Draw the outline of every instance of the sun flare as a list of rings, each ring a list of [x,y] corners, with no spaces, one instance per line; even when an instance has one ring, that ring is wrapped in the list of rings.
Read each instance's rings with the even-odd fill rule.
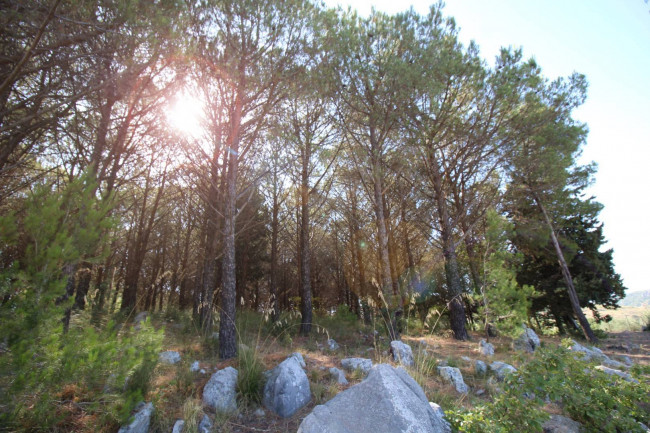
[[[183,135],[191,136],[196,138],[201,135],[203,128],[202,123],[204,115],[203,108],[203,102],[198,98],[186,93],[178,93],[174,99],[174,101],[167,112],[167,119],[172,127]]]

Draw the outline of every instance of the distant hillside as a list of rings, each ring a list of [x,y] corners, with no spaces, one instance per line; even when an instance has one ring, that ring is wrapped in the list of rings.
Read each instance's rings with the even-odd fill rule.
[[[633,307],[650,306],[650,291],[643,291],[639,292],[627,293],[625,298],[620,301],[620,306]]]

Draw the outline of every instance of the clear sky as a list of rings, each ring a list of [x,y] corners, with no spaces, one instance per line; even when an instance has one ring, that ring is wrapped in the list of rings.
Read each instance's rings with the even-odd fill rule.
[[[548,78],[568,75],[575,71],[585,74],[589,83],[587,102],[575,112],[575,117],[588,125],[590,133],[580,162],[595,161],[599,166],[595,184],[590,191],[605,207],[600,216],[609,248],[613,248],[616,271],[620,273],[629,291],[650,290],[650,171],[650,3],[638,0],[447,0],[444,15],[455,17],[462,42],[473,40],[480,46],[483,57],[491,63],[502,46],[522,47],[525,57],[534,57]],[[430,2],[425,0],[388,1],[325,0],[329,6],[350,5],[366,16],[372,7],[388,13],[395,13],[412,7],[421,14],[427,13]]]

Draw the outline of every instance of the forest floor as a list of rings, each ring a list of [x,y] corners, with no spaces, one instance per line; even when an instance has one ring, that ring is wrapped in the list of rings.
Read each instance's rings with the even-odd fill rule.
[[[228,418],[217,418],[218,425],[214,431],[229,432],[296,432],[302,420],[316,405],[324,403],[338,393],[360,382],[362,377],[346,372],[349,385],[338,385],[328,374],[329,367],[341,367],[341,359],[348,357],[372,358],[373,363],[392,363],[388,352],[389,342],[370,327],[358,323],[337,321],[324,316],[310,337],[296,336],[290,326],[278,336],[268,336],[261,318],[248,313],[239,323],[240,342],[255,350],[265,369],[273,368],[293,352],[301,352],[305,358],[312,394],[312,401],[290,418],[282,418],[265,409],[263,417],[255,413],[261,406],[258,402],[240,404],[239,413]],[[438,403],[443,409],[463,407],[468,408],[488,402],[494,391],[485,376],[477,376],[471,363],[464,361],[462,357],[484,360],[488,363],[497,360],[517,366],[531,355],[513,351],[510,338],[500,337],[489,339],[495,348],[495,355],[489,358],[479,355],[478,343],[484,336],[478,333],[470,333],[471,341],[455,341],[448,332],[429,334],[420,329],[411,329],[402,339],[413,348],[418,369],[410,372],[422,386],[429,400]],[[212,373],[227,366],[239,367],[238,360],[218,361],[215,348],[186,323],[153,320],[156,327],[165,325],[165,338],[163,350],[175,350],[181,353],[182,361],[175,365],[158,365],[149,397],[156,407],[151,432],[170,432],[175,421],[184,417],[183,407],[200,407],[203,387]],[[622,355],[628,356],[637,364],[650,365],[650,332],[623,331],[609,334],[598,345],[606,354],[614,359]],[[435,367],[440,360],[459,368],[471,391],[467,394],[459,394],[435,373]],[[541,336],[542,345],[560,345],[562,338],[557,336]],[[189,373],[189,366],[197,359],[207,374]],[[334,338],[341,347],[333,351],[327,348],[327,338]],[[423,362],[425,346],[429,362]],[[549,407],[548,412],[558,412],[557,408]]]

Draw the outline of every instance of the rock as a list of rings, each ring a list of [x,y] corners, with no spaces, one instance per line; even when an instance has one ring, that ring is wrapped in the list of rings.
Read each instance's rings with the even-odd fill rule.
[[[175,423],[172,430],[172,433],[182,433],[185,423],[185,421],[181,419],[180,419],[175,422]]]
[[[530,328],[523,324],[523,332],[518,338],[513,341],[512,345],[513,349],[520,351],[524,351],[529,353],[533,353],[540,345],[540,340],[536,333]]]
[[[132,422],[128,426],[123,426],[119,429],[118,433],[148,433],[151,417],[153,415],[154,409],[153,404],[150,402],[145,404],[141,403],[135,407],[137,411]]]
[[[143,312],[139,312],[135,317],[133,321],[134,324],[140,324],[140,323],[145,321],[148,318],[149,314],[147,311],[141,311]]]
[[[481,355],[488,356],[493,356],[494,354],[494,347],[491,343],[487,343],[486,341],[482,339],[479,343],[479,352]]]
[[[201,370],[200,368],[199,361],[195,361],[191,364],[190,368],[190,372],[197,372]]]
[[[593,361],[591,360],[604,361],[605,359],[609,359],[600,349],[594,348],[588,348],[579,344],[573,340],[571,340],[573,344],[568,350],[576,353],[576,357],[580,356],[583,361]]]
[[[452,384],[453,384],[457,392],[465,394],[469,391],[469,387],[465,384],[461,373],[459,369],[454,367],[437,367],[439,375]]]
[[[469,363],[473,362],[472,361],[472,359],[466,356],[461,356],[461,359],[466,362]]]
[[[551,415],[550,419],[545,422],[542,427],[544,433],[580,433],[581,429],[581,424],[566,417],[559,415]]]
[[[635,364],[634,363],[630,357],[625,355],[619,355],[618,358],[621,362],[623,362],[626,366],[631,367]]]
[[[364,374],[368,374],[372,367],[372,362],[370,359],[362,358],[346,358],[341,360],[341,364],[343,368],[349,371],[354,371],[358,369],[362,371]]]
[[[415,364],[411,347],[407,344],[400,341],[391,341],[390,346],[394,361],[402,365],[407,366],[414,366]]]
[[[199,373],[203,375],[207,373],[206,370],[201,368],[199,371]]]
[[[333,351],[338,350],[340,347],[338,343],[333,339],[328,339],[327,342],[327,344],[330,350]]]
[[[175,364],[181,361],[181,355],[176,351],[164,351],[166,352],[161,352],[159,355],[159,359],[162,363],[171,364]]]
[[[494,371],[498,380],[503,381],[508,374],[516,372],[518,370],[514,367],[506,363],[498,361],[495,361],[490,364],[490,369]]]
[[[433,402],[429,402],[429,404],[431,408],[434,412],[437,417],[441,420],[447,428],[446,432],[447,431],[451,431],[451,427],[449,423],[447,421],[443,410],[440,405],[437,404]]]
[[[476,360],[475,362],[474,360],[474,369],[476,374],[482,376],[487,374],[488,369],[486,363],[480,360]]]
[[[309,402],[311,398],[310,386],[309,381],[296,356],[290,356],[271,371],[266,373],[267,381],[264,388],[263,397],[263,405],[270,410],[282,417],[289,417]]]
[[[288,357],[292,357],[295,358],[299,365],[304,369],[306,368],[306,364],[304,358],[302,354],[298,352],[294,352]]]
[[[598,370],[603,372],[609,375],[615,375],[620,377],[629,382],[636,383],[638,385],[639,381],[633,378],[629,373],[614,369],[602,365],[600,366],[595,367],[595,370]]]
[[[254,411],[253,415],[259,418],[264,417],[266,415],[263,409],[262,408],[258,408]]]
[[[198,425],[198,433],[211,433],[213,424],[211,420],[208,416],[204,414],[203,418],[201,420]]]
[[[485,390],[483,389],[478,389],[475,391],[475,395],[480,396],[484,394],[485,394]]]
[[[348,383],[348,382],[343,371],[335,367],[333,367],[329,369],[329,374],[336,379],[338,384],[345,385],[349,384]]]
[[[602,361],[602,365],[612,368],[617,369],[627,369],[628,367],[627,365],[621,362],[607,358]]]
[[[298,429],[298,433],[363,433],[367,432],[378,433],[408,432],[413,433],[450,433],[451,430],[439,413],[432,408],[420,386],[401,368],[395,368],[383,363],[372,368],[367,378],[360,383],[340,393],[325,404],[316,406],[310,414],[303,420]]]
[[[238,371],[231,367],[227,367],[214,373],[206,384],[203,390],[203,404],[213,409],[218,412],[233,412],[237,410],[236,399],[236,387],[238,376]]]

